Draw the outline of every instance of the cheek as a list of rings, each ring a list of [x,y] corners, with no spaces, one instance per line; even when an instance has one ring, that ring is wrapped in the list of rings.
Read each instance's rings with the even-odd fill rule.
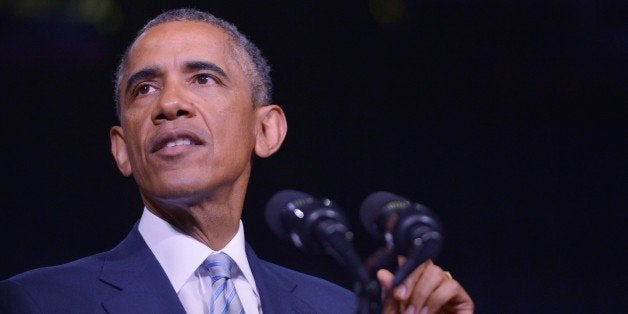
[[[127,148],[129,156],[133,168],[135,168],[141,164],[139,161],[142,159],[143,153],[143,139],[142,135],[141,128],[137,121],[127,120],[128,122],[123,124],[125,131],[126,138],[127,142]]]
[[[251,134],[254,126],[254,111],[251,104],[245,102],[227,98],[218,96],[213,99],[211,103],[196,108],[205,121],[206,125],[213,134],[226,133],[234,135]]]
[[[255,129],[254,120],[255,122],[254,116],[251,112],[247,111],[239,112],[233,113],[233,117],[231,120],[231,127],[234,133],[238,134],[238,137],[243,141],[249,141],[254,135],[254,127]]]
[[[252,115],[241,112],[224,112],[224,116],[222,113],[212,127],[213,134],[216,136],[217,145],[221,146],[223,150],[227,151],[233,158],[242,157],[249,158],[248,154],[250,154],[254,148],[254,140],[255,136],[254,127],[254,119],[252,119]]]

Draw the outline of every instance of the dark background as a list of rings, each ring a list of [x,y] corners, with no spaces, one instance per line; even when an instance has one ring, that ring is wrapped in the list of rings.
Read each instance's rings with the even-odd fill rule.
[[[119,56],[143,23],[165,9],[188,5],[207,10],[232,22],[260,46],[273,68],[274,100],[283,106],[289,119],[289,135],[279,154],[255,163],[244,215],[246,238],[265,259],[351,287],[350,277],[330,257],[302,252],[271,234],[263,219],[264,204],[277,191],[290,188],[333,199],[345,209],[356,236],[355,242],[364,259],[380,245],[368,236],[358,220],[359,205],[368,194],[382,189],[432,207],[444,225],[445,245],[435,262],[452,272],[474,298],[478,313],[604,313],[625,311],[628,294],[625,269],[627,168],[626,164],[628,85],[628,5],[623,1],[495,1],[465,0],[333,2],[171,1],[168,6],[151,1],[82,1],[0,1],[0,49],[2,82],[3,200],[0,222],[0,279],[40,266],[62,263],[111,248],[120,241],[140,216],[142,205],[133,181],[120,175],[109,152],[108,130],[116,121],[113,109],[113,73]]]

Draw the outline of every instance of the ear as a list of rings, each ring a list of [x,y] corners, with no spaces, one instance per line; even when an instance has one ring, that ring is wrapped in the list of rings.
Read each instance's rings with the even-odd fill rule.
[[[119,126],[114,126],[110,129],[110,133],[111,151],[113,156],[117,164],[118,168],[123,175],[128,177],[132,174],[132,170],[130,164],[126,142],[124,136],[124,130]]]
[[[263,158],[271,156],[274,153],[279,149],[285,138],[287,131],[287,121],[283,110],[278,105],[268,105],[264,106],[256,107],[256,122],[257,126],[256,131],[256,141],[254,150],[256,155]]]

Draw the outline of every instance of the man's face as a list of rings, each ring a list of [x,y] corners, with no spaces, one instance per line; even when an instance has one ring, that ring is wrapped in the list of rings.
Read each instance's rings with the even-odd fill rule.
[[[244,193],[250,172],[250,160],[254,147],[259,118],[253,105],[249,83],[232,49],[228,35],[218,28],[202,22],[181,21],[164,23],[151,28],[138,38],[131,48],[121,84],[121,127],[113,127],[111,133],[112,151],[120,169],[124,175],[133,174],[145,199],[181,201],[187,203],[209,198],[216,193],[233,193],[234,187],[243,187],[236,193]]]

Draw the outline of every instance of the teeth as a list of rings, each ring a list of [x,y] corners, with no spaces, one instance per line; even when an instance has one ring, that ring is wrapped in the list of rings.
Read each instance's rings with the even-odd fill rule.
[[[190,139],[177,139],[179,140],[168,142],[166,145],[166,147],[171,147],[185,145],[191,145],[192,143]]]

